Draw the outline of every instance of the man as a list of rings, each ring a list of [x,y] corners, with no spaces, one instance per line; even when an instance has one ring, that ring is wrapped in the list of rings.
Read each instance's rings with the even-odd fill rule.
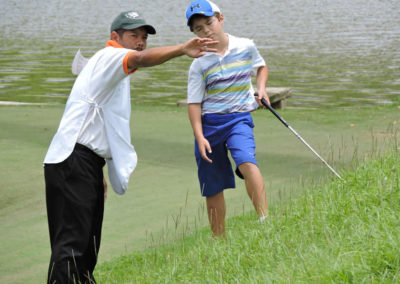
[[[206,46],[216,45],[215,40],[195,38],[179,45],[153,48],[145,51],[148,34],[156,34],[155,28],[145,22],[141,14],[136,11],[128,11],[122,13],[115,18],[111,26],[111,35],[106,47],[97,52],[87,63],[77,78],[72,89],[57,132],[52,141],[44,161],[44,167],[46,187],[46,199],[51,248],[51,256],[48,274],[48,283],[95,283],[93,273],[97,260],[100,245],[102,221],[107,188],[102,170],[106,159],[108,166],[109,176],[113,189],[120,195],[126,191],[130,175],[136,167],[137,157],[130,140],[130,75],[139,68],[153,66],[184,54],[195,58],[204,55],[206,51],[216,51]]]

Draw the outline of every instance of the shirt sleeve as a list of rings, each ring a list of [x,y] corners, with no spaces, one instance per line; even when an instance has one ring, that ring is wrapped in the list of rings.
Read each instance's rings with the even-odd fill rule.
[[[266,63],[262,56],[260,54],[253,41],[250,41],[250,49],[252,56],[252,70],[254,74],[257,74],[257,71],[259,67],[267,65],[266,64]]]
[[[129,55],[137,51],[129,51],[125,56],[123,60],[123,68],[125,73],[129,75],[135,72],[138,69],[129,69],[128,64]]]
[[[194,60],[191,65],[190,69],[189,70],[188,80],[187,97],[187,103],[200,103],[204,100],[203,99],[205,92],[205,83],[203,79],[203,74],[202,74],[199,61],[195,60]]]

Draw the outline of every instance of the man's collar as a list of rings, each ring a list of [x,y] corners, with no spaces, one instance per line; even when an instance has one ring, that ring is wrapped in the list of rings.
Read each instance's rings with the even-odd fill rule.
[[[106,47],[111,47],[109,46],[113,47],[118,48],[123,48],[123,46],[122,46],[117,42],[113,40],[108,40],[106,44]]]

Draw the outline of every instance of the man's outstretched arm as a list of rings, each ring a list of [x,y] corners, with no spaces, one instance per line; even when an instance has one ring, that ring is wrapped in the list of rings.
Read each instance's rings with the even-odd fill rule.
[[[182,44],[171,46],[156,47],[141,51],[131,52],[128,58],[128,67],[131,69],[135,69],[141,67],[148,67],[156,65],[161,64],[171,59],[179,56],[186,55],[195,58],[202,56],[207,52],[216,52],[216,49],[208,47],[214,45],[219,42],[206,38],[194,38]]]

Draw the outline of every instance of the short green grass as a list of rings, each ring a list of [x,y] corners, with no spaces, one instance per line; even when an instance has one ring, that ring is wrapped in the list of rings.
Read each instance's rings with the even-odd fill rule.
[[[343,173],[346,183],[333,180],[327,183],[317,183],[306,187],[300,197],[280,205],[274,205],[266,222],[258,223],[253,212],[229,219],[227,225],[228,233],[226,239],[217,241],[211,239],[207,229],[194,232],[183,240],[123,256],[102,264],[96,270],[98,281],[102,283],[400,283],[400,152],[397,144],[394,151],[360,166],[356,170]]]
[[[137,168],[131,177],[127,193],[123,196],[115,195],[111,189],[106,204],[99,264],[112,258],[179,239],[197,229],[209,226],[196,175],[196,167],[193,155],[193,136],[185,110],[174,107],[133,106],[132,115],[132,140],[138,153],[139,160]],[[61,106],[0,106],[0,244],[0,283],[44,283],[50,252],[47,223],[42,162],[52,137],[57,128],[65,107]],[[387,148],[387,141],[399,127],[399,109],[395,107],[380,108],[326,109],[313,110],[287,109],[279,111],[283,117],[340,173],[375,153]],[[325,166],[275,118],[268,111],[260,110],[254,113],[257,156],[265,182],[271,207],[298,196],[306,185],[335,178]],[[252,206],[245,193],[243,183],[238,180],[237,190],[226,190],[228,217],[236,216],[252,210]],[[174,228],[186,228],[182,232]]]

